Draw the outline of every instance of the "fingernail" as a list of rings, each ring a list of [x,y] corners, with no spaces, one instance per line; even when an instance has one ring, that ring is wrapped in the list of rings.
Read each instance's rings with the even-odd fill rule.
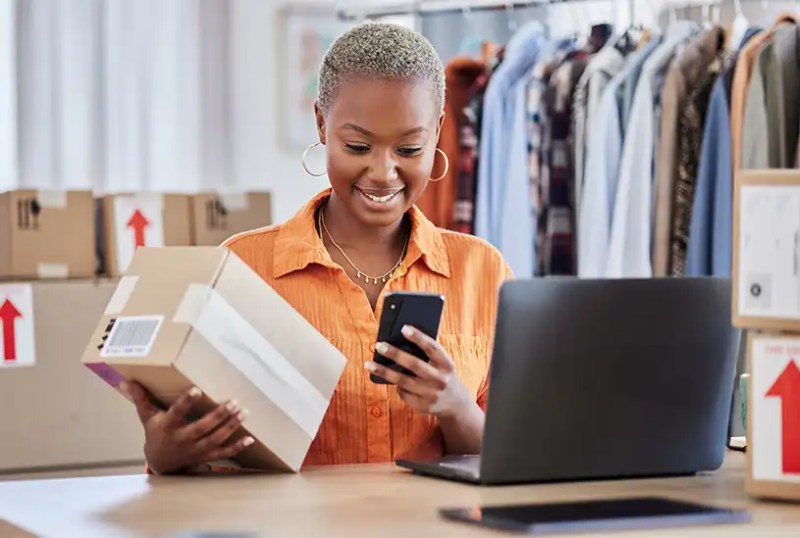
[[[389,349],[387,344],[383,342],[379,342],[381,343],[376,344],[376,349],[379,353],[383,354],[387,353]]]
[[[375,364],[372,362],[370,361],[365,363],[365,368],[369,371],[374,373],[377,369]]]
[[[247,409],[243,409],[238,413],[236,418],[239,422],[243,422],[247,417],[249,415],[249,411]]]
[[[408,325],[404,325],[401,331],[403,335],[404,336],[408,338],[408,337],[412,337],[414,333],[414,329]]]
[[[251,445],[255,442],[254,438],[250,437],[246,437],[243,441],[243,445],[246,447],[250,446]]]
[[[196,387],[192,387],[189,391],[189,396],[195,398],[195,397],[199,397],[202,393],[200,389]]]
[[[235,400],[230,400],[226,405],[227,410],[232,413],[238,411],[240,407],[237,401]]]

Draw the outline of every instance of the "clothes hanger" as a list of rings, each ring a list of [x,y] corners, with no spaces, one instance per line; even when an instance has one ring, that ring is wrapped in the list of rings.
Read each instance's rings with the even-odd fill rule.
[[[474,56],[482,56],[483,42],[479,35],[472,10],[466,1],[462,8],[461,12],[466,24],[467,31],[459,47],[459,54]]]
[[[731,28],[731,41],[730,39],[731,48],[735,50],[739,49],[750,24],[743,12],[741,0],[732,0],[735,13],[736,14]]]
[[[517,27],[517,23],[515,13],[513,0],[505,2],[505,9],[507,17],[508,28],[510,33],[513,34],[516,32]]]

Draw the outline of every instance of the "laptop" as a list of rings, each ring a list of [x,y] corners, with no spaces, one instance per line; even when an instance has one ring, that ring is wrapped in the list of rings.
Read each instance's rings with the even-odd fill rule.
[[[397,460],[397,465],[420,474],[484,485],[687,475],[715,470],[722,464],[726,443],[740,332],[731,326],[731,280],[714,278],[623,280],[588,280],[550,278],[505,282],[500,292],[482,456],[446,457],[430,461]]]

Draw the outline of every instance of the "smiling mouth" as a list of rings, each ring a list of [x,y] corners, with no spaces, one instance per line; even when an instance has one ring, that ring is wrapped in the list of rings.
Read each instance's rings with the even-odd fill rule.
[[[357,187],[355,187],[364,197],[376,203],[388,203],[400,194],[405,188],[391,189],[372,189]],[[373,192],[367,192],[371,190]]]

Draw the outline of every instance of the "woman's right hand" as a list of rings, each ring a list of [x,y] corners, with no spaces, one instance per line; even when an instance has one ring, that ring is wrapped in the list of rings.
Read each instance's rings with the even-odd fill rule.
[[[202,395],[201,391],[195,387],[185,393],[167,410],[161,409],[155,405],[150,395],[140,384],[133,382],[125,382],[120,388],[131,396],[136,406],[138,414],[145,431],[145,442],[144,453],[149,467],[154,473],[161,474],[175,473],[202,464],[217,460],[228,459],[238,454],[255,441],[252,437],[246,436],[229,445],[228,440],[246,418],[248,411],[241,409],[235,400],[221,404],[198,420],[191,422],[187,419],[187,414]]]

